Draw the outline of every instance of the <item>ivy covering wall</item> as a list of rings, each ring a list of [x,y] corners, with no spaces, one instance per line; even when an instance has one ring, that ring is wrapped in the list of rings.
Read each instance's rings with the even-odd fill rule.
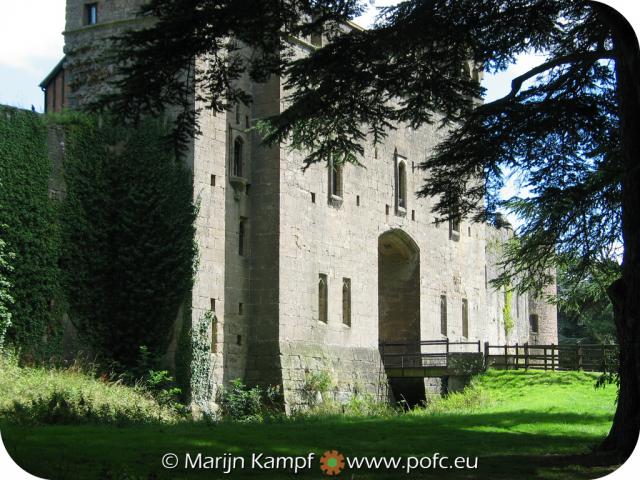
[[[190,171],[173,157],[171,150],[163,147],[164,126],[159,122],[149,121],[135,129],[113,125],[108,121],[77,114],[45,117],[13,109],[9,114],[3,111],[0,126],[2,162],[1,181],[10,185],[0,193],[0,224],[7,223],[6,251],[17,253],[10,261],[13,271],[7,273],[8,293],[14,298],[8,340],[20,348],[43,354],[59,329],[61,314],[66,311],[85,345],[102,360],[127,368],[136,364],[141,346],[146,346],[152,354],[161,355],[166,349],[179,308],[188,298],[192,283],[195,253],[194,228],[196,209],[192,199],[192,179]],[[47,128],[62,128],[64,135],[64,181],[67,195],[61,200],[48,199],[48,184],[51,168],[46,145]]]
[[[99,125],[86,119],[67,126],[65,174],[68,193],[64,208],[63,245],[64,290],[68,292],[70,317],[98,350],[126,366],[136,363],[140,346],[146,345],[152,354],[159,355],[165,351],[180,306],[188,296],[192,283],[195,252],[194,235],[195,207],[192,200],[192,181],[190,171],[175,159],[162,140],[165,132],[160,122],[149,122],[135,130],[116,126]]]
[[[61,297],[59,261],[61,245],[59,214],[59,204],[50,200],[48,194],[48,184],[51,168],[47,150],[47,129],[41,117],[34,113],[0,106],[0,227],[3,253],[0,293],[2,305],[6,306],[10,296],[13,300],[2,322],[8,326],[6,341],[18,346],[24,357],[46,357],[57,352],[59,347]],[[12,317],[8,325],[8,313]]]

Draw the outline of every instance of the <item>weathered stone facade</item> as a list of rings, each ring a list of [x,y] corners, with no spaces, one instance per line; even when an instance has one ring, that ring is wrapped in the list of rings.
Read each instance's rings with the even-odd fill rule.
[[[437,222],[431,210],[433,200],[415,197],[425,174],[416,168],[445,134],[430,125],[416,130],[401,126],[376,148],[368,146],[363,161],[367,169],[348,165],[332,176],[326,165],[316,165],[302,172],[303,155],[284,145],[271,149],[262,145],[257,133],[247,130],[256,120],[279,112],[283,107],[284,89],[282,80],[274,78],[262,85],[240,80],[253,97],[252,104],[220,115],[205,110],[201,118],[202,135],[194,140],[188,160],[194,173],[194,196],[200,206],[197,222],[199,265],[192,297],[192,322],[201,322],[206,312],[214,309],[217,321],[212,324],[213,383],[220,385],[240,376],[250,383],[281,385],[288,409],[304,403],[305,382],[313,372],[327,372],[332,380],[331,395],[343,400],[357,392],[369,392],[383,398],[389,394],[379,351],[379,342],[443,339],[500,343],[529,341],[529,303],[527,296],[514,296],[515,327],[506,333],[503,318],[504,292],[494,292],[488,282],[495,274],[496,254],[490,250],[493,242],[510,234],[489,226],[463,221],[458,225]],[[69,100],[72,106],[83,102],[85,67],[74,68],[85,47],[134,24],[134,13],[142,0],[99,0],[97,24],[85,25],[85,1],[67,0],[66,50],[68,75],[73,85]],[[553,342],[556,327],[551,307],[534,307],[548,309],[540,317],[540,338]],[[301,40],[292,46],[302,56],[312,47]],[[438,380],[426,379],[419,388],[440,389]]]

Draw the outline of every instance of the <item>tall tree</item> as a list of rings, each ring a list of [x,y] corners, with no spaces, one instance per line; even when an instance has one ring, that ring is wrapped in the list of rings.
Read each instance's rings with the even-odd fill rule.
[[[603,4],[585,0],[412,0],[384,9],[374,29],[336,32],[328,45],[296,61],[285,54],[289,35],[302,35],[359,12],[359,1],[290,0],[257,2],[235,1],[188,0],[183,2],[152,0],[145,12],[159,18],[153,26],[118,39],[116,54],[122,76],[115,85],[119,91],[102,102],[129,118],[144,113],[159,114],[171,104],[183,105],[185,113],[177,118],[178,138],[197,132],[197,110],[183,100],[195,83],[198,100],[216,110],[223,110],[231,100],[249,101],[247,95],[234,87],[234,80],[245,72],[258,81],[272,74],[284,75],[289,89],[289,107],[265,126],[267,143],[288,141],[307,152],[306,163],[325,161],[363,163],[364,142],[380,142],[398,125],[414,128],[434,122],[448,129],[448,136],[422,164],[426,180],[418,195],[436,197],[435,210],[445,217],[469,217],[479,221],[495,219],[505,168],[518,173],[532,194],[526,198],[514,198],[505,204],[527,221],[508,250],[502,282],[521,279],[520,289],[539,288],[548,278],[548,269],[562,254],[578,258],[585,271],[594,262],[613,259],[616,244],[624,245],[621,276],[607,288],[613,304],[620,352],[620,391],[613,426],[602,448],[628,455],[637,441],[640,424],[639,316],[640,290],[640,143],[637,133],[640,117],[639,47],[633,29],[619,13]],[[492,72],[504,70],[519,54],[532,51],[546,54],[544,63],[513,79],[511,91],[504,98],[484,104],[478,101],[484,91],[464,65]],[[230,38],[235,38],[258,54],[243,56]],[[206,59],[200,68],[185,69],[196,57]]]

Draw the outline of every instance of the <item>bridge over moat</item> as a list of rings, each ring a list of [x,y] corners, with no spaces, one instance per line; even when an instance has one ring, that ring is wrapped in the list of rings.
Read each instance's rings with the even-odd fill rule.
[[[469,376],[482,372],[488,368],[507,369],[579,370],[598,372],[609,371],[617,367],[618,351],[617,345],[598,344],[546,345],[515,344],[511,345],[491,345],[487,343],[462,341],[454,342],[446,340],[429,340],[409,343],[391,342],[380,342],[380,352],[386,374],[389,379]]]

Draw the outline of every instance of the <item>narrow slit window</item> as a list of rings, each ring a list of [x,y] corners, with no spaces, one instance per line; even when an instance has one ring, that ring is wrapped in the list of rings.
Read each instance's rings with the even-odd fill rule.
[[[466,299],[462,299],[462,335],[466,338],[470,337],[469,336],[469,319],[468,304],[468,300]]]
[[[350,327],[351,325],[351,280],[348,278],[343,278],[343,287],[342,291],[343,299],[342,297],[343,303],[342,307],[343,313],[343,323]]]
[[[450,218],[449,221],[450,238],[457,241],[460,237],[460,222],[459,218]]]
[[[331,165],[331,193],[332,197],[342,198],[343,194],[343,165]]]
[[[318,285],[318,303],[319,321],[327,324],[328,318],[328,293],[327,274],[319,274]]]
[[[447,299],[446,295],[440,295],[440,326],[441,334],[447,337]]]
[[[243,142],[240,138],[236,138],[234,143],[233,154],[233,167],[232,171],[234,176],[239,177],[243,177]]]
[[[96,3],[85,4],[85,25],[95,25],[98,21],[98,4]]]
[[[406,165],[404,161],[398,163],[398,207],[402,209],[407,209],[407,180]]]

